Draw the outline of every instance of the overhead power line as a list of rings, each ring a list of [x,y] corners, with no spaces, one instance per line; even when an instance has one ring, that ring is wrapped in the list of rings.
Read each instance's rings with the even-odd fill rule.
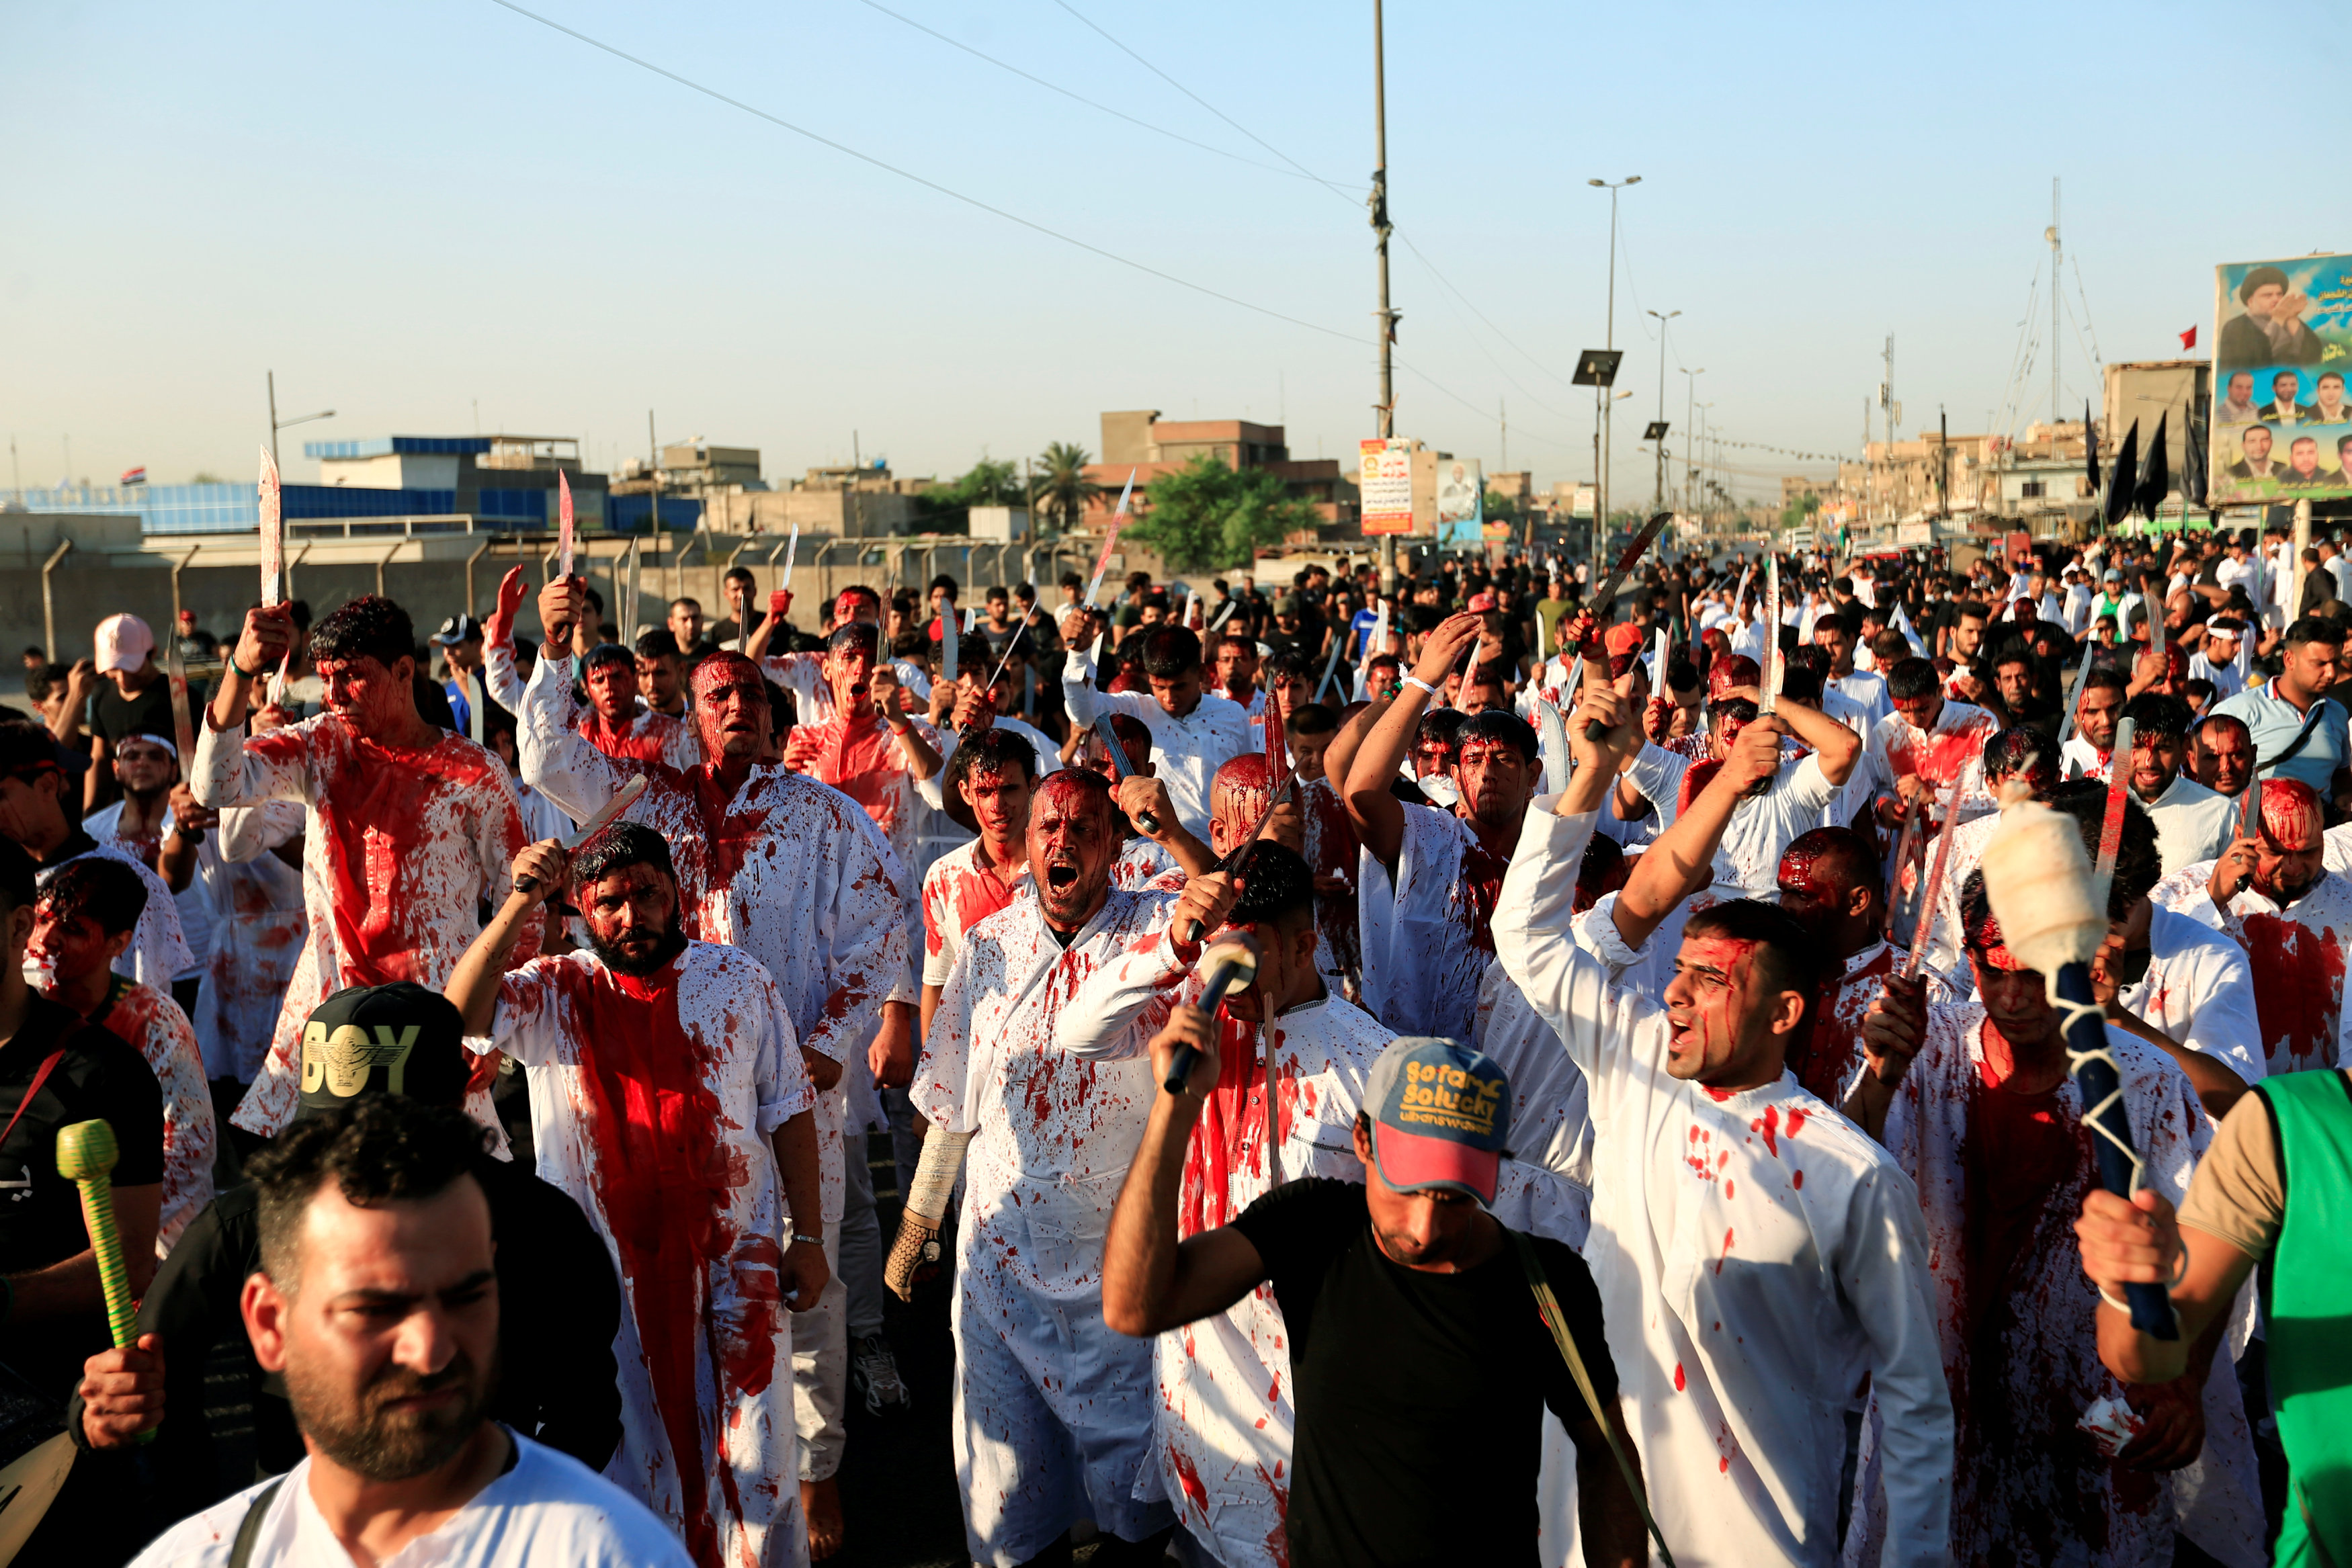
[[[489,0],[494,5],[698,93],[858,161],[992,215],[1132,270],[1248,311],[1351,343],[1370,347],[1371,340],[1265,307],[1111,251],[954,189],[793,122],[515,4],[513,0]]]

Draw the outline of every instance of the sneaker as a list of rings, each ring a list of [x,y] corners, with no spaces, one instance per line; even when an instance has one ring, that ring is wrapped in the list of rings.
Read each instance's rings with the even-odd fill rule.
[[[868,1412],[879,1416],[888,1406],[911,1406],[911,1396],[901,1378],[893,1352],[887,1340],[879,1333],[856,1339],[852,1346],[852,1384],[863,1392]]]

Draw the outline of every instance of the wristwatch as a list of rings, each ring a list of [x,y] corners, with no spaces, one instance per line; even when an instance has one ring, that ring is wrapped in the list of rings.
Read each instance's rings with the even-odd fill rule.
[[[798,1232],[793,1232],[790,1238],[790,1241],[794,1244],[805,1243],[820,1247],[824,1246],[824,1237]]]

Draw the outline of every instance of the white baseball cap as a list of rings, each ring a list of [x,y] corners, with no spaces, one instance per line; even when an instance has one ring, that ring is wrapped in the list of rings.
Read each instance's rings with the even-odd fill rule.
[[[150,628],[138,616],[121,612],[100,622],[95,632],[95,665],[100,673],[116,670],[130,672],[141,669],[153,653],[155,643]]]

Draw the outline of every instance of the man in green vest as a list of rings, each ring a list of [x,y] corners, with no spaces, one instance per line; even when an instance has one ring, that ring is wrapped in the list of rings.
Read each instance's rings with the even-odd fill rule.
[[[2250,1272],[2261,1265],[2273,1408],[2289,1465],[2289,1494],[2274,1562],[2281,1568],[2324,1568],[2352,1563],[2352,1335],[2345,1333],[2344,1282],[2352,1273],[2352,1078],[2333,1069],[2280,1074],[2263,1081],[2225,1117],[2177,1216],[2166,1199],[2146,1189],[2127,1199],[2096,1189],[2086,1196],[2076,1228],[2084,1269],[2102,1291],[2098,1327],[2101,1360],[2118,1378],[2158,1383],[2181,1375],[2189,1347],[2231,1305]],[[2135,1281],[2168,1282],[2181,1337],[2161,1342],[2132,1329],[2120,1287]]]

